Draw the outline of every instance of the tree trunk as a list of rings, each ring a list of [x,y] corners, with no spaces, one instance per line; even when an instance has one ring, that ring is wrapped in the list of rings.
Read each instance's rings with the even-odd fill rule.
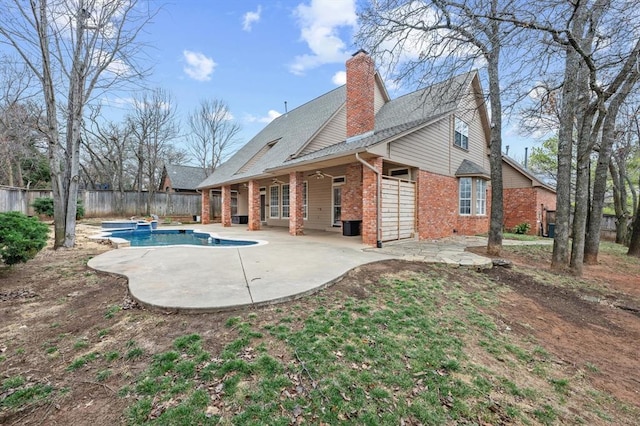
[[[571,181],[574,122],[575,116],[575,104],[577,100],[577,83],[579,64],[579,59],[577,54],[572,48],[566,47],[566,53],[564,82],[562,92],[562,104],[560,114],[560,124],[558,137],[557,172],[557,180],[556,195],[557,199],[556,210],[555,232],[551,266],[553,270],[560,270],[566,268],[569,257],[569,238],[571,195]]]
[[[626,239],[627,235],[626,204],[626,186],[621,178],[621,173],[616,166],[614,157],[612,158],[609,165],[609,168],[613,183],[613,193],[614,207],[616,218],[616,243],[623,244]]]
[[[499,71],[500,42],[499,38],[494,42],[492,51],[487,56],[489,83],[489,92],[491,111],[490,148],[491,200],[490,225],[487,249],[487,253],[492,256],[499,256],[502,248],[503,226],[504,221],[502,163],[502,140],[501,136],[502,126],[501,118],[502,118],[501,94]],[[498,37],[499,29],[497,23],[491,23],[492,33]]]
[[[628,256],[640,257],[640,205],[636,210],[632,233],[628,252],[627,253]]]

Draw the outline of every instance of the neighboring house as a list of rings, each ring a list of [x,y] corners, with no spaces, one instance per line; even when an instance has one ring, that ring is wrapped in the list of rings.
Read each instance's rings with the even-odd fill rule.
[[[391,100],[370,56],[361,50],[346,62],[347,84],[329,92],[275,119],[197,187],[202,190],[203,224],[210,220],[209,199],[212,190],[220,190],[222,195],[222,225],[229,226],[239,217],[248,223],[248,229],[257,230],[263,225],[288,227],[291,235],[301,235],[304,229],[341,230],[347,235],[361,234],[363,243],[373,245],[392,240],[417,237],[423,239],[488,232],[490,199],[488,145],[490,128],[477,72],[471,72]]]
[[[196,193],[196,189],[198,186],[207,176],[204,170],[200,167],[185,166],[179,165],[165,164],[162,174],[161,183],[159,190],[165,192],[185,192]]]
[[[548,235],[547,211],[556,211],[556,189],[546,184],[510,157],[503,155],[503,165],[502,169],[503,179],[504,227],[509,230],[522,223],[528,223],[531,227],[528,233],[532,235]]]

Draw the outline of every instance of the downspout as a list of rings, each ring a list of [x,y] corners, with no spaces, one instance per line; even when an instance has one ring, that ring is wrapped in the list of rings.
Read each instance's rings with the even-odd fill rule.
[[[377,231],[376,240],[376,248],[382,248],[381,233],[380,220],[381,222],[381,172],[367,162],[358,155],[360,154],[356,152],[355,156],[358,161],[371,170],[376,174],[377,178],[377,203],[376,210],[377,208],[376,221],[376,233]]]

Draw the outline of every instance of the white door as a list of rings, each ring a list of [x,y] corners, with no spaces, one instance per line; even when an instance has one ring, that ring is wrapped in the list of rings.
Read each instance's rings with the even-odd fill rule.
[[[381,213],[382,241],[386,241],[410,238],[414,238],[415,232],[416,201],[415,190],[415,182],[385,176],[382,180],[382,196]]]

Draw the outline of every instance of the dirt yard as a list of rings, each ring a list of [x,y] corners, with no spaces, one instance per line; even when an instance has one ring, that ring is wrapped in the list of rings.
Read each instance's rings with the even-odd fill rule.
[[[122,362],[117,373],[105,380],[97,380],[95,368],[83,367],[70,371],[69,366],[79,348],[90,345],[106,352],[115,348],[125,353],[133,340],[148,354],[170,346],[173,339],[186,333],[200,333],[209,343],[208,350],[215,352],[231,339],[224,324],[232,313],[186,315],[143,310],[128,297],[125,278],[96,272],[86,266],[87,260],[111,248],[85,239],[96,229],[80,224],[77,247],[71,250],[44,249],[33,261],[0,271],[0,379],[20,375],[33,384],[51,385],[62,390],[50,401],[13,412],[0,410],[0,425],[69,425],[74,424],[111,425],[124,423],[123,412],[133,401],[118,396],[119,389],[127,384],[146,367],[147,361]],[[601,255],[599,266],[587,267],[579,289],[567,276],[550,274],[546,255],[532,255],[516,251],[504,251],[503,257],[515,263],[513,268],[495,268],[483,273],[498,287],[507,287],[513,291],[499,291],[500,302],[485,309],[497,321],[519,336],[534,339],[566,370],[581,371],[593,387],[629,406],[640,409],[640,262],[633,260],[623,263],[613,255]],[[429,267],[396,261],[389,261],[360,268],[324,291],[329,295],[338,293],[358,298],[367,296],[367,286],[375,283],[382,274],[401,274],[405,269]],[[293,305],[308,304],[311,312],[318,301],[303,300],[252,311],[266,320]],[[130,311],[130,315],[113,315],[121,310]],[[0,386],[0,401],[8,394]],[[474,270],[461,274],[477,274]]]

